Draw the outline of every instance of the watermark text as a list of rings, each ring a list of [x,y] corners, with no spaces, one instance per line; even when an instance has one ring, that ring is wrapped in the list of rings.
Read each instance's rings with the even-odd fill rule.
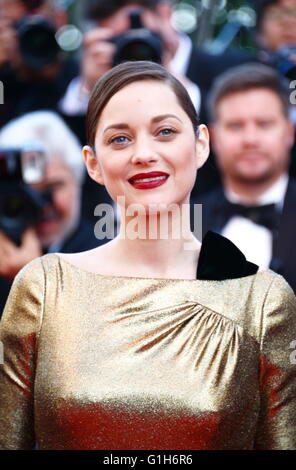
[[[290,93],[290,102],[292,105],[296,105],[296,80],[294,80],[290,82],[290,86],[291,90],[292,88],[295,90]]]
[[[192,233],[188,226],[191,214],[192,223],[191,226],[195,237],[200,241],[202,240],[202,204],[197,204],[191,205],[187,203],[181,205],[173,203],[167,205],[162,203],[145,205],[138,203],[129,204],[125,206],[125,196],[120,196],[117,201],[118,205],[124,208],[125,217],[121,222],[120,237],[126,239],[131,240],[142,239],[156,240],[158,239],[167,240],[171,239],[176,240],[183,240],[185,244],[184,247],[187,250],[194,249],[195,245],[192,241]],[[110,240],[114,238],[115,232],[116,209],[110,204],[103,203],[96,206],[93,214],[100,219],[95,224],[94,231],[95,237],[100,240],[106,239]]]

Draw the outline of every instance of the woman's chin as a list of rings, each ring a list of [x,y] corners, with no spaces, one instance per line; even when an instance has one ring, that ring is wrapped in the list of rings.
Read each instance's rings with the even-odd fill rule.
[[[140,198],[140,197],[136,199],[132,198],[124,198],[121,202],[120,206],[130,213],[137,210],[147,214],[148,213],[163,212],[171,210],[176,206],[180,207],[187,202],[189,202],[189,197],[185,196],[173,198],[171,197],[164,197],[163,195],[159,197],[150,197]]]

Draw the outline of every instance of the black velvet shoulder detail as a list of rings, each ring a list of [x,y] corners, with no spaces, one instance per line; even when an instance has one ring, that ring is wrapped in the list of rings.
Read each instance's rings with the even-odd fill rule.
[[[202,242],[197,271],[197,279],[206,280],[222,280],[239,278],[255,274],[258,271],[259,267],[255,264],[246,260],[244,255],[231,241],[219,234],[208,230]]]

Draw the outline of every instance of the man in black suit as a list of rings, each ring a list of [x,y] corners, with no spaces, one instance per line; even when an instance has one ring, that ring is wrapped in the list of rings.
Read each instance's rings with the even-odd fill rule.
[[[295,246],[296,226],[296,181],[288,176],[290,153],[294,140],[294,123],[289,119],[290,105],[288,84],[273,69],[261,64],[246,64],[234,68],[220,76],[215,82],[210,98],[210,112],[212,119],[211,134],[213,148],[217,157],[217,163],[221,173],[223,186],[216,189],[191,202],[203,203],[203,235],[210,229],[218,232],[230,239],[243,251],[247,258],[264,269],[269,267],[283,275],[296,292],[296,250]]]

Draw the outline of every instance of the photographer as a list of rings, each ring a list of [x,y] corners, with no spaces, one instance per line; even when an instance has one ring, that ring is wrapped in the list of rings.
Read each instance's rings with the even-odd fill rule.
[[[261,54],[263,59],[268,60],[276,65],[280,66],[282,61],[282,71],[284,74],[288,72],[288,59],[292,68],[293,63],[296,68],[296,0],[260,0],[256,2],[257,20],[257,38],[259,45],[266,54]],[[286,58],[286,66],[284,69],[283,59]],[[295,69],[294,71],[294,78],[296,78]]]
[[[196,52],[188,36],[178,33],[171,24],[172,8],[169,0],[99,0],[94,1],[90,0],[87,4],[87,16],[93,22],[99,25],[85,34],[84,39],[84,49],[80,76],[71,82],[61,103],[61,109],[67,115],[85,114],[89,95],[97,79],[122,59],[127,60],[142,60],[147,59],[162,63],[165,67],[180,79],[187,89],[197,110],[200,106],[200,93],[199,88],[194,81],[196,74],[192,72],[196,65]],[[152,36],[144,42],[152,42],[154,33],[160,37],[162,51],[160,55],[160,60],[155,60],[154,56],[141,56],[131,45],[129,55],[118,57],[118,50],[133,27],[131,16],[134,12],[138,12],[140,19],[141,34],[145,28]],[[114,57],[119,60],[114,62]]]
[[[57,109],[57,103],[63,95],[69,83],[78,73],[78,65],[72,59],[64,58],[55,38],[56,28],[56,20],[61,21],[56,15],[57,13],[50,3],[45,0],[0,0],[0,79],[4,86],[4,102],[1,106],[0,128],[11,119],[27,112],[42,109]]]
[[[12,280],[19,270],[28,262],[44,253],[54,251],[71,252],[79,250],[86,250],[96,246],[100,243],[94,236],[94,231],[92,226],[80,218],[80,206],[81,186],[85,172],[79,142],[55,113],[41,111],[28,114],[11,122],[0,131],[0,148],[22,148],[28,143],[42,144],[45,154],[45,171],[42,181],[37,184],[29,185],[38,196],[46,197],[45,203],[33,227],[26,227],[21,237],[21,242],[19,246],[1,229],[0,236],[0,312],[2,312]],[[0,225],[3,214],[0,213]],[[28,217],[32,211],[28,210]]]
[[[260,0],[252,2],[256,12],[257,20],[253,38],[257,46],[256,54],[253,59],[259,62],[274,68],[289,81],[292,88],[293,82],[296,78],[296,0]],[[295,106],[291,108],[291,117],[295,124],[296,122]]]

